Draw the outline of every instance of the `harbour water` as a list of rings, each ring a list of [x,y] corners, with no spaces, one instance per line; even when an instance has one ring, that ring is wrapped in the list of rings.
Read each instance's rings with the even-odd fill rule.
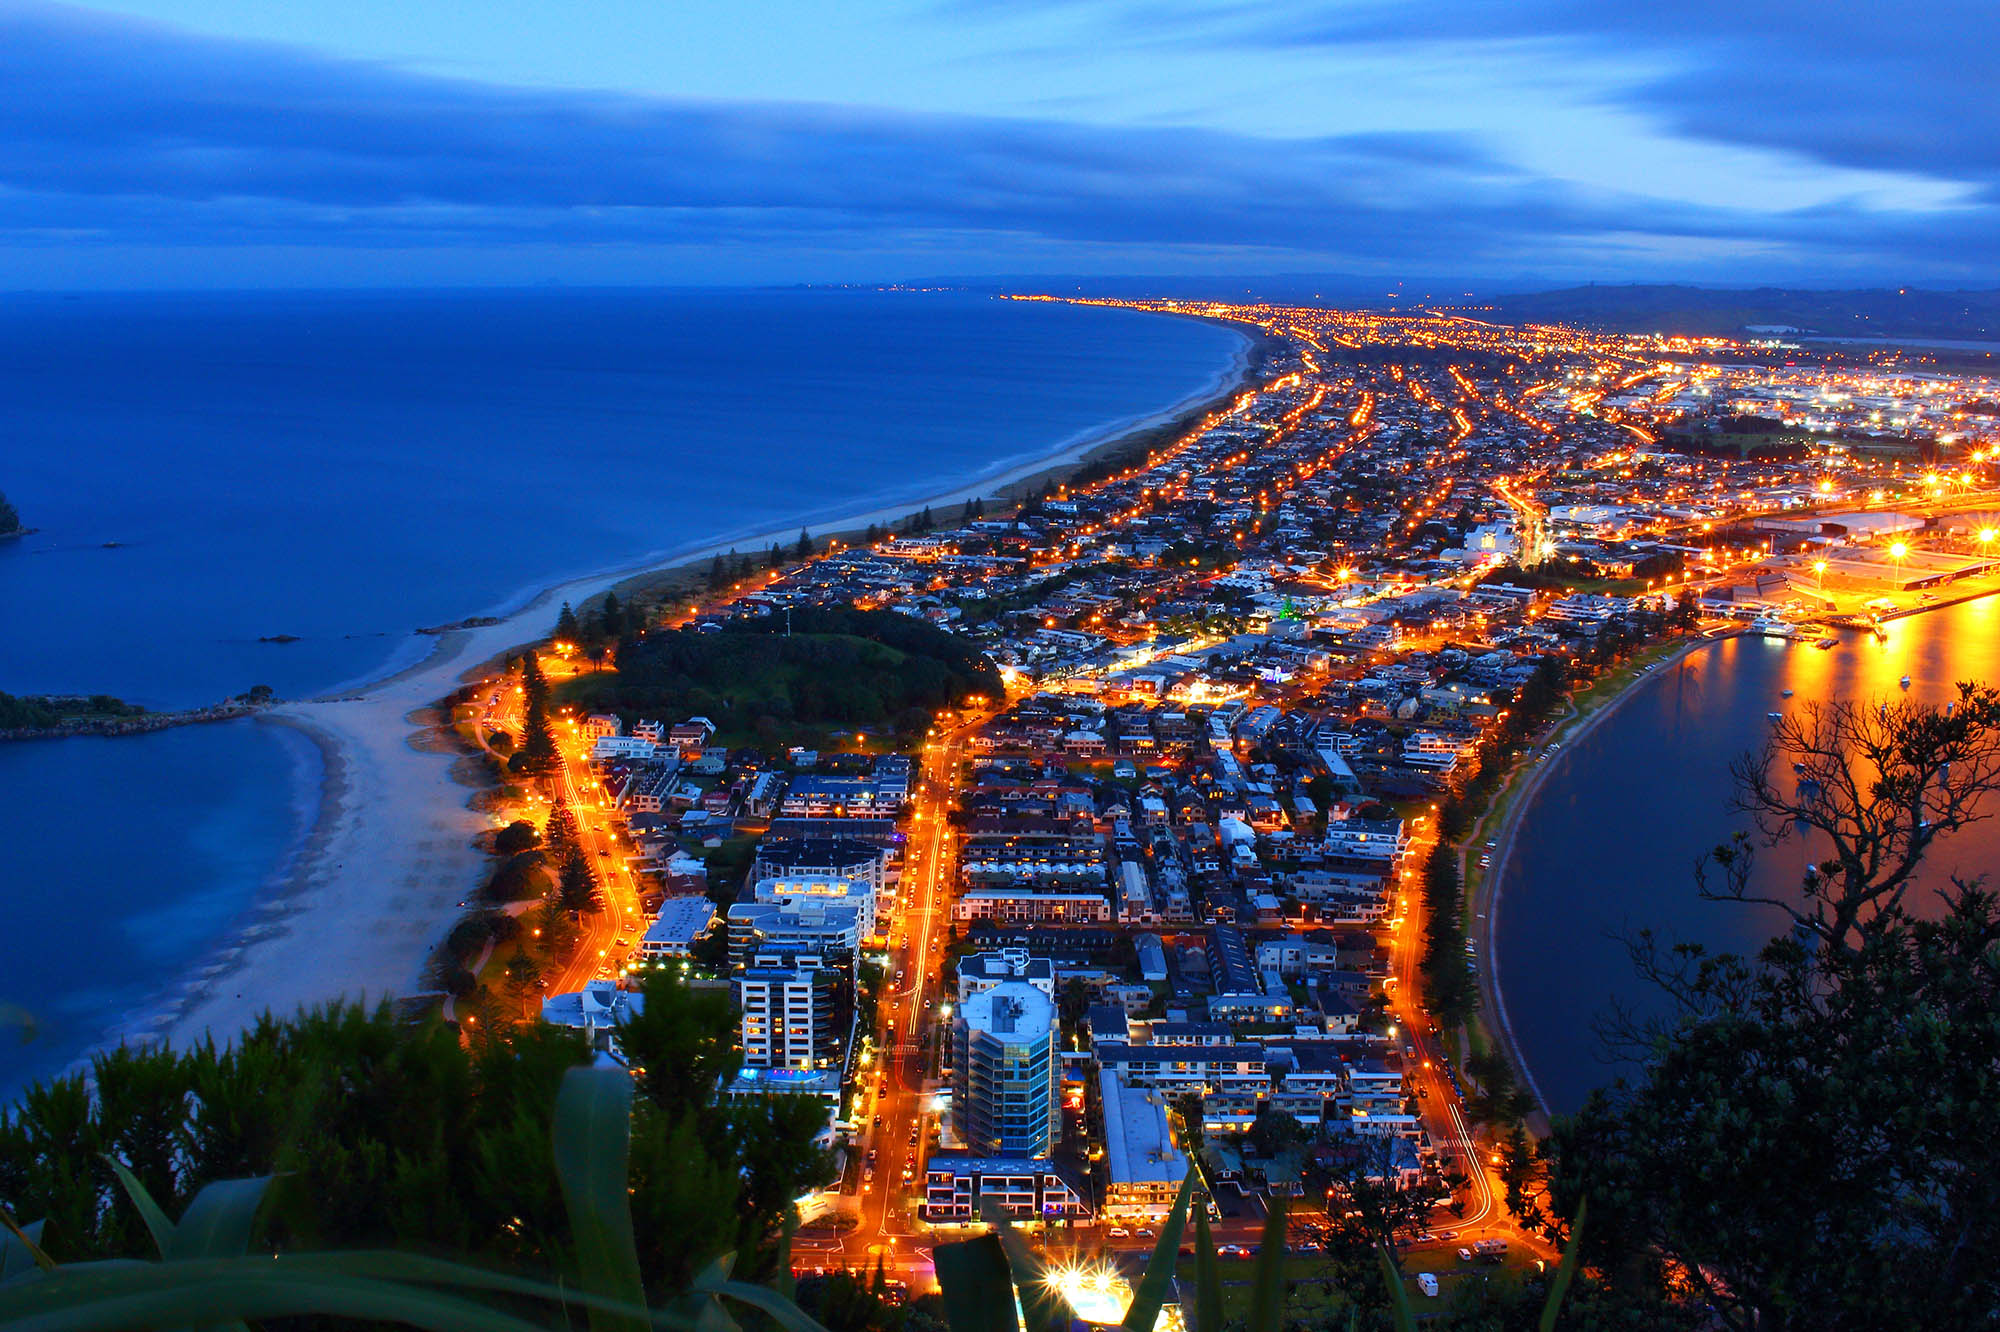
[[[1640,930],[1748,954],[1784,927],[1776,910],[1703,901],[1697,894],[1692,871],[1697,858],[1749,823],[1731,807],[1730,762],[1762,741],[1770,712],[1797,708],[1814,699],[1871,700],[1904,696],[1900,677],[1910,676],[1909,697],[1939,703],[1953,696],[1955,681],[2000,681],[2000,596],[1889,622],[1885,642],[1849,631],[1832,651],[1808,643],[1740,636],[1698,649],[1641,683],[1610,718],[1562,751],[1533,805],[1523,816],[1505,872],[1495,927],[1495,946],[1508,1017],[1529,1072],[1552,1111],[1573,1111],[1591,1090],[1619,1075],[1593,1028],[1619,1004],[1658,1013],[1661,998],[1636,977],[1624,941]],[[2000,871],[2000,819],[1974,825],[1935,847],[1923,876],[1924,885],[1946,885],[1949,875]],[[1796,884],[1807,859],[1796,840],[1759,853],[1759,882],[1779,893]]]
[[[508,609],[567,576],[640,565],[654,554],[825,520],[997,474],[1223,383],[1243,338],[1219,327],[1128,312],[943,293],[532,291],[513,292],[6,297],[0,315],[0,485],[38,533],[0,546],[0,691],[109,693],[157,707],[207,703],[262,683],[295,698],[378,677],[431,647],[415,628]],[[235,723],[131,738],[0,745],[0,895],[15,912],[0,946],[0,1093],[65,1063],[235,929],[284,864],[309,821],[318,755],[281,728]]]

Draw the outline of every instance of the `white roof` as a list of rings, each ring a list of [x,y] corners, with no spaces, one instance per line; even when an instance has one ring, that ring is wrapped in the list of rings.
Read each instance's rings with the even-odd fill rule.
[[[713,903],[703,894],[668,898],[662,904],[658,917],[648,926],[644,938],[651,943],[686,945],[707,931],[713,923],[716,915]]]
[[[1101,1100],[1104,1111],[1105,1157],[1112,1183],[1146,1182],[1179,1184],[1188,1171],[1188,1158],[1173,1144],[1164,1099],[1158,1092],[1131,1087],[1120,1079],[1114,1066],[1104,1065],[1099,1073]]]

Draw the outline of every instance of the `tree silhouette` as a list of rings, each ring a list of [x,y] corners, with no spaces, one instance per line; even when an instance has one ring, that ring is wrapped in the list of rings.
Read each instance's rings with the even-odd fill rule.
[[[1932,879],[1921,913],[1910,904],[1920,865],[1937,840],[1989,816],[2000,775],[2000,693],[1968,683],[1945,708],[1910,701],[1820,702],[1774,726],[1765,747],[1735,765],[1737,801],[1762,836],[1740,835],[1711,854],[1699,876],[1704,895],[1779,910],[1792,926],[1749,958],[1639,936],[1630,943],[1635,963],[1669,1005],[1658,1018],[1615,1012],[1601,1027],[1613,1054],[1635,1059],[1638,1071],[1555,1125],[1548,1191],[1557,1216],[1568,1218],[1589,1198],[1585,1259],[1634,1296],[1671,1301],[1669,1272],[1730,1329],[1981,1326],[2000,1305],[2000,1271],[1984,1257],[2000,1250],[2000,905],[1981,883]],[[1803,837],[1821,858],[1785,893],[1762,888],[1754,872],[1757,848]]]
[[[558,898],[564,910],[579,917],[598,908],[600,900],[598,884],[586,857],[577,853],[562,863],[558,879]]]
[[[523,1015],[527,1015],[529,1002],[541,993],[543,985],[543,976],[539,963],[524,950],[517,948],[505,965],[504,972],[508,991],[522,1007]]]

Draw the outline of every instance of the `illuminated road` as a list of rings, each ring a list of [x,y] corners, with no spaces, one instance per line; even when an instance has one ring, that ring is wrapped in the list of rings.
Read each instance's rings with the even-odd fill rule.
[[[1493,481],[1493,490],[1514,512],[1516,520],[1516,561],[1524,567],[1530,567],[1543,561],[1549,552],[1547,539],[1543,524],[1544,512],[1520,487],[1520,483],[1503,477]]]
[[[941,991],[939,977],[947,940],[955,838],[945,815],[955,802],[966,737],[993,714],[972,712],[940,728],[924,747],[899,893],[903,905],[891,929],[888,967],[872,1042],[877,1056],[856,1078],[868,1092],[856,1100],[855,1117],[868,1126],[858,1138],[863,1160],[859,1225],[839,1239],[803,1237],[795,1244],[795,1266],[872,1267],[878,1259],[906,1279],[928,1280],[929,1252],[915,1219],[934,1122],[925,1105],[924,1086],[933,1069],[932,1050],[950,997]]]
[[[1403,870],[1398,895],[1401,923],[1391,933],[1392,972],[1395,979],[1391,1006],[1406,1047],[1415,1053],[1406,1060],[1406,1079],[1418,1100],[1419,1113],[1434,1144],[1467,1181],[1465,1214],[1461,1218],[1442,1210],[1436,1214],[1432,1229],[1456,1229],[1464,1242],[1490,1235],[1513,1239],[1522,1238],[1503,1207],[1504,1189],[1490,1172],[1490,1164],[1477,1147],[1461,1101],[1444,1069],[1445,1054],[1429,1016],[1422,1007],[1420,964],[1423,945],[1423,901],[1415,868]],[[1405,864],[1420,868],[1436,844],[1435,826],[1429,816],[1423,816]]]
[[[645,926],[639,883],[619,843],[616,830],[619,820],[615,807],[588,765],[590,741],[574,719],[563,718],[554,727],[563,764],[555,781],[577,820],[580,846],[599,887],[604,909],[586,915],[575,954],[563,971],[548,983],[551,994],[575,990],[599,975],[615,976],[635,949]]]
[[[605,908],[584,915],[575,952],[560,972],[545,978],[546,993],[575,991],[600,974],[616,975],[635,948],[645,925],[640,883],[618,838],[620,816],[588,764],[591,742],[574,718],[558,715],[550,725],[563,761],[560,770],[547,779],[550,788],[570,806],[578,825],[579,844],[599,886]],[[517,708],[519,690],[503,677],[482,681],[479,687],[484,694],[477,725],[484,731],[505,731],[520,743],[524,721]],[[553,678],[561,672],[558,661],[547,662]]]

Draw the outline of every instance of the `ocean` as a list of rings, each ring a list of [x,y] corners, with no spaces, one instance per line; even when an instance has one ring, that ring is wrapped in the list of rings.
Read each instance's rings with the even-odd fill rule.
[[[1622,1007],[1643,1015],[1665,1012],[1663,997],[1636,975],[1626,944],[1639,930],[1748,955],[1787,925],[1775,908],[1705,902],[1696,892],[1692,870],[1697,858],[1750,824],[1732,808],[1729,763],[1765,738],[1768,712],[1795,709],[1814,699],[1874,700],[1904,696],[1899,679],[1910,676],[1908,697],[1943,704],[1959,680],[2000,680],[2000,597],[1988,597],[1889,622],[1885,641],[1848,631],[1834,650],[1758,637],[1736,637],[1694,650],[1673,667],[1656,670],[1603,724],[1564,748],[1518,828],[1494,922],[1499,982],[1522,1059],[1552,1111],[1574,1111],[1593,1089],[1631,1072],[1598,1037],[1598,1026]],[[1928,910],[1950,874],[1989,874],[2000,861],[2000,823],[1989,818],[1933,845],[1910,905]],[[1796,839],[1758,852],[1759,887],[1781,897],[1798,884],[1807,856]]]
[[[1125,311],[1002,301],[968,294],[841,291],[545,291],[0,297],[0,484],[36,534],[0,545],[0,691],[105,692],[160,708],[210,703],[260,684],[302,698],[369,680],[420,659],[432,644],[417,628],[510,609],[566,577],[641,565],[653,555],[836,517],[1002,473],[1118,423],[1143,417],[1223,381],[1243,338],[1225,328]],[[230,936],[295,849],[311,819],[318,755],[282,728],[234,723],[130,738],[0,745],[0,891],[17,913],[0,952],[0,1091],[60,1068]]]

